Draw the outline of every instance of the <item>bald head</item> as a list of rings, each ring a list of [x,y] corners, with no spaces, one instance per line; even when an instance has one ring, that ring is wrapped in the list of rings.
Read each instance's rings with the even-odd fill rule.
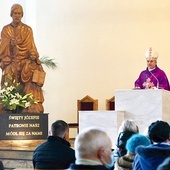
[[[76,155],[76,159],[89,159],[100,162],[103,164],[107,164],[104,162],[110,162],[111,148],[112,144],[110,139],[108,135],[103,131],[100,129],[94,128],[90,128],[92,129],[87,129],[81,132],[76,138],[74,147],[75,149]]]

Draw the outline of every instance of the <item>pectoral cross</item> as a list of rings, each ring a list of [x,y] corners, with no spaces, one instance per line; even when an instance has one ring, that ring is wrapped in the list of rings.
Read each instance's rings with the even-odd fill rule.
[[[143,83],[143,87],[145,87],[145,89],[150,89],[154,87],[153,81],[152,83],[150,78],[148,78],[145,80],[147,81]]]

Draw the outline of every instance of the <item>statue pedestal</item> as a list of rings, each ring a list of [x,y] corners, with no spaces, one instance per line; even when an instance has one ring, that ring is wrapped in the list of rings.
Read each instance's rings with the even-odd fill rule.
[[[0,140],[42,140],[47,138],[48,134],[48,114],[0,114],[0,130],[1,128],[0,135]]]
[[[46,141],[48,134],[48,114],[10,114],[6,113],[8,114],[0,114],[0,161],[1,159],[5,168],[5,169],[24,168],[28,168],[33,169],[32,159],[33,153],[36,147],[42,143]]]
[[[165,90],[157,89],[159,90],[116,90],[115,93],[115,107],[116,111],[123,111],[125,112],[124,119],[133,119],[137,124],[141,133],[154,121],[158,120],[162,120],[166,121],[170,123],[170,92]]]

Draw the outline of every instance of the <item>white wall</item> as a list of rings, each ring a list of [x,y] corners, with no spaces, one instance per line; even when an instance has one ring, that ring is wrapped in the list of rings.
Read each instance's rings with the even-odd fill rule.
[[[12,4],[17,2],[24,6],[24,16],[23,21],[33,28],[36,43],[40,56],[46,55],[56,60],[58,67],[55,71],[45,68],[47,75],[44,87],[45,95],[45,103],[44,101],[45,112],[49,114],[50,123],[56,119],[63,119],[69,122],[75,122],[77,117],[77,99],[80,99],[87,95],[99,100],[99,110],[105,110],[105,100],[112,97],[115,89],[129,89],[133,88],[133,82],[138,76],[140,71],[146,68],[144,53],[150,46],[157,50],[160,55],[158,62],[158,66],[164,70],[170,79],[170,50],[169,46],[170,42],[170,0],[90,0],[21,0],[19,1],[7,0],[5,1],[0,1],[1,10],[0,21],[0,29],[12,20],[9,15]]]

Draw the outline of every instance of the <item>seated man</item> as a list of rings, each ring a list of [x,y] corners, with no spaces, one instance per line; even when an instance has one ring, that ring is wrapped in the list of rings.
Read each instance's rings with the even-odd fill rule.
[[[136,152],[137,154],[134,160],[133,165],[133,170],[157,170],[157,168],[166,158],[170,156],[170,143],[169,145],[170,137],[170,126],[167,122],[161,121],[157,120],[159,121],[154,122],[150,125],[148,129],[148,133],[149,137],[153,144],[152,144],[148,146],[141,146],[137,147]]]
[[[47,141],[36,148],[33,155],[33,164],[34,168],[39,169],[66,169],[69,167],[70,163],[74,163],[75,161],[75,152],[71,147],[70,149],[70,144],[67,140],[69,131],[69,127],[67,123],[62,120],[56,120],[51,126],[51,130],[52,136],[47,137]]]
[[[112,144],[110,139],[108,135],[103,131],[99,129],[95,128],[90,128],[92,129],[87,129],[81,132],[76,138],[74,148],[75,146],[76,162],[75,164],[71,164],[69,169],[73,170],[90,169],[96,170],[94,169],[106,170],[108,165],[111,163],[111,148]]]

